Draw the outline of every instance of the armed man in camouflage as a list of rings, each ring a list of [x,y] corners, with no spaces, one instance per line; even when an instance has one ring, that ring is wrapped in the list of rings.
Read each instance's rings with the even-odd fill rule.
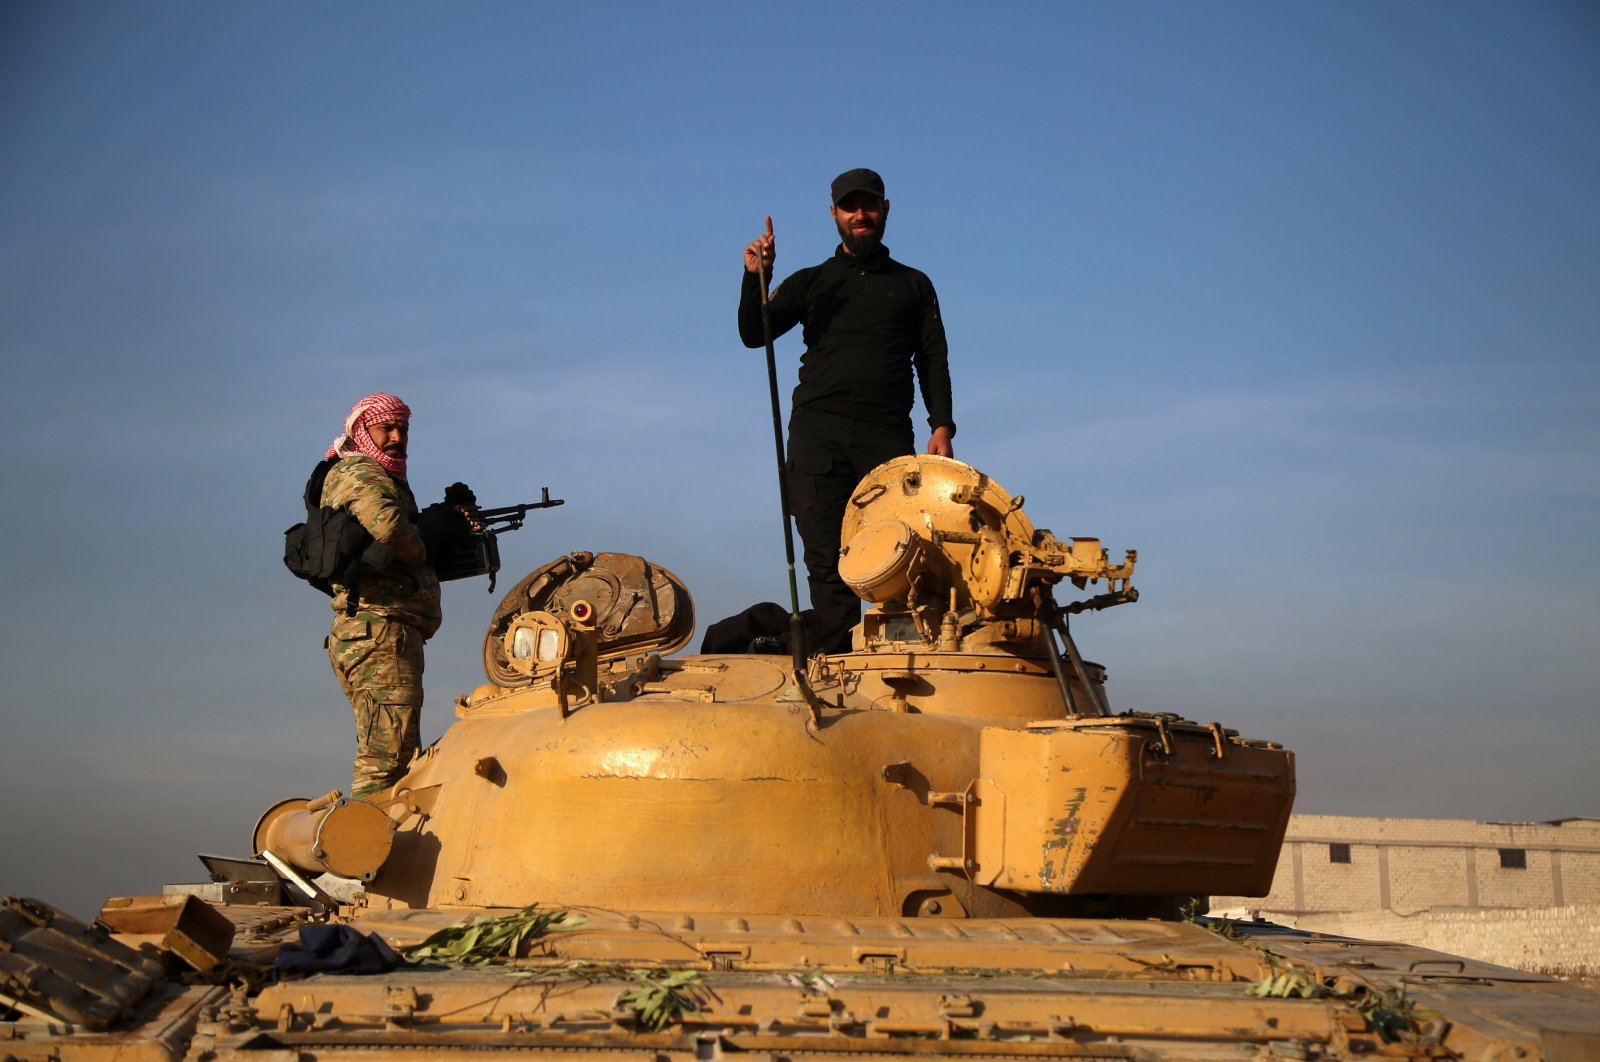
[[[353,588],[334,581],[333,623],[326,645],[333,670],[354,710],[357,747],[351,793],[355,798],[388,788],[400,777],[420,746],[420,713],[423,701],[424,642],[441,626],[440,583],[428,560],[424,539],[417,525],[418,508],[405,478],[410,408],[394,395],[375,393],[357,401],[346,419],[343,433],[327,451],[326,458],[340,458],[326,473],[321,505],[350,512],[368,533],[392,551],[394,560],[381,569],[363,573]]]

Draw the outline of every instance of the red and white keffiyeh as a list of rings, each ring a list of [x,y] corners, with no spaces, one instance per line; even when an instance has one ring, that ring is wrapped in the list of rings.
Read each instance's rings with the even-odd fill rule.
[[[352,408],[345,421],[343,434],[334,440],[326,452],[325,457],[362,455],[374,460],[391,473],[403,479],[406,474],[406,459],[392,457],[374,444],[366,428],[371,424],[392,420],[409,422],[411,411],[404,401],[394,395],[380,392],[362,398]]]

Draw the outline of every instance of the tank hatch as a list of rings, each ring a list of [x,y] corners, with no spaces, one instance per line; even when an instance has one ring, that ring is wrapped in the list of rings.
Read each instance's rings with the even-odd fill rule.
[[[696,626],[692,599],[684,583],[674,573],[639,556],[624,553],[575,551],[552,561],[520,580],[500,601],[486,630],[483,651],[485,675],[493,685],[509,688],[525,687],[535,681],[528,667],[518,667],[517,622],[538,613],[595,630],[595,661],[605,662],[648,653],[672,654],[687,645]],[[521,627],[535,636],[539,625],[523,623]]]

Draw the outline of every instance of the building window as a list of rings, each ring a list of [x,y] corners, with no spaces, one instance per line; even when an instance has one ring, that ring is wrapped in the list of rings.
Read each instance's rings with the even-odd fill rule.
[[[1499,851],[1500,867],[1507,869],[1526,869],[1526,854],[1525,849],[1517,848],[1500,848]]]
[[[1328,847],[1329,863],[1351,864],[1351,846],[1347,843],[1330,843]]]

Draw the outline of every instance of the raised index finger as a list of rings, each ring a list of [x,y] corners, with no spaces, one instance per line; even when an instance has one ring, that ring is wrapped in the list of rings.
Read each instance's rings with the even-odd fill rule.
[[[766,237],[771,238],[773,235],[773,228],[772,219],[770,215],[765,216],[765,233]]]

